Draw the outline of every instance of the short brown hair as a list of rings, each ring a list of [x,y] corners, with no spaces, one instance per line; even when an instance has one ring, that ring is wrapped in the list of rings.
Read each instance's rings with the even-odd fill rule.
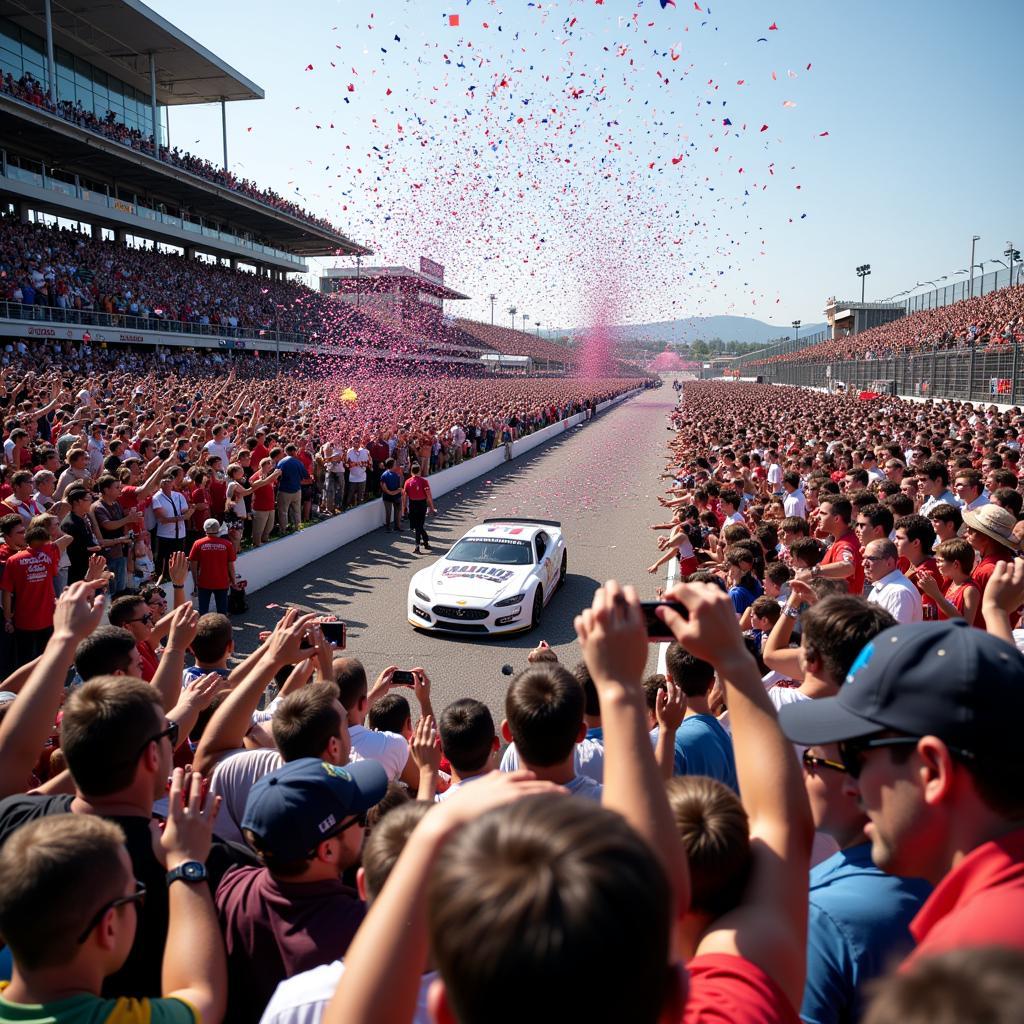
[[[134,779],[139,759],[144,751],[145,738],[162,729],[163,715],[159,692],[152,686],[138,678],[106,675],[95,677],[72,692],[65,705],[61,726],[61,744],[70,772],[78,790],[86,796],[106,796],[128,787]]]
[[[223,658],[233,638],[232,622],[227,616],[219,613],[206,613],[200,617],[196,635],[190,647],[197,661],[209,664],[218,661]]]
[[[630,983],[601,985],[602,1019],[654,1024],[666,1001],[672,897],[663,868],[649,847],[618,814],[586,801],[539,794],[483,814],[454,836],[436,867],[428,888],[429,941],[456,1020],[516,1024],[536,1010],[537,993],[543,992],[544,1020],[562,1020],[578,1016],[580,992],[602,977],[630,978]]]
[[[126,880],[119,854],[126,838],[118,825],[90,814],[65,814],[46,817],[23,825],[14,832],[0,850],[0,933],[11,951],[15,964],[29,970],[66,964],[73,958],[78,948],[77,939],[93,914],[103,905],[121,894]]]
[[[964,573],[969,574],[973,571],[975,560],[975,551],[963,538],[956,537],[939,543],[934,549],[934,554],[958,564]]]
[[[584,696],[582,686],[564,666],[556,663],[539,663],[521,672],[512,680],[506,693],[505,712],[521,761],[525,764],[547,767],[558,764],[571,755],[584,719]]]
[[[672,813],[689,861],[692,891],[691,908],[717,917],[737,906],[748,878],[751,858],[748,817],[736,793],[719,781],[703,776],[680,776],[667,782],[667,793]]]
[[[868,642],[884,629],[896,625],[896,621],[888,611],[857,596],[837,593],[825,597],[805,611],[801,619],[804,648],[815,652],[832,681],[838,685],[843,683],[856,657]]]
[[[804,537],[790,544],[789,551],[791,558],[798,558],[810,567],[819,564],[824,557],[825,550],[820,540],[812,537]]]
[[[271,725],[272,735],[284,761],[288,762],[305,757],[320,758],[331,738],[339,737],[341,725],[341,714],[337,706],[338,695],[336,686],[328,682],[319,682],[305,686],[281,700],[274,714]]]
[[[960,1024],[965,1021],[984,1021],[990,1024],[1017,1024],[1024,999],[1024,954],[1020,950],[992,945],[968,949],[959,949],[915,961],[908,970],[894,973],[870,986],[874,996],[862,1024]]]
[[[401,854],[410,835],[433,804],[425,801],[410,801],[400,806],[392,808],[373,829],[363,848],[362,858],[368,902],[378,896]]]

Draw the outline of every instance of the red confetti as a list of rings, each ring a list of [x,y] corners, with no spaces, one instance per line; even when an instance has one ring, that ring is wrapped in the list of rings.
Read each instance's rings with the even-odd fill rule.
[[[448,18],[450,27],[459,27],[460,23],[460,14],[452,14],[448,16]]]

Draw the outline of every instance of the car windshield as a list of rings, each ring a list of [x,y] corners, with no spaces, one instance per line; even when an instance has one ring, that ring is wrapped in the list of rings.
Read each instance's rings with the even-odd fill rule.
[[[488,538],[465,538],[459,541],[448,553],[446,557],[448,561],[503,565],[529,565],[533,563],[532,548],[528,541],[486,537]]]

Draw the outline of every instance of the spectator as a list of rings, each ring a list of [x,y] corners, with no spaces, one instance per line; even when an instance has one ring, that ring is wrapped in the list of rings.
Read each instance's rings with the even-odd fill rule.
[[[278,529],[281,534],[297,529],[300,524],[301,489],[303,480],[306,476],[306,470],[301,461],[295,457],[297,449],[293,443],[285,448],[286,456],[277,463],[276,468],[279,478],[277,494],[277,507]]]
[[[5,631],[14,636],[14,663],[15,667],[26,664],[39,656],[52,636],[55,595],[54,580],[58,572],[59,556],[51,543],[49,530],[41,525],[32,527],[25,533],[28,547],[13,554],[5,563],[0,585],[2,591]]]
[[[954,948],[998,944],[1024,948],[1021,876],[1021,777],[1013,752],[1024,687],[1024,663],[1016,650],[1004,642],[955,620],[894,627],[863,651],[851,671],[852,680],[837,696],[782,711],[781,725],[792,741],[806,744],[839,743],[840,754],[871,823],[872,860],[887,873],[924,878],[936,888],[910,926],[917,944],[911,961]],[[896,791],[901,795],[896,802],[882,797]]]
[[[467,782],[484,776],[493,768],[495,756],[499,748],[499,742],[490,712],[485,704],[472,698],[461,698],[446,707],[438,722],[442,750],[451,767],[452,782],[449,788],[436,799],[440,801],[446,800]]]
[[[981,590],[972,577],[976,556],[973,548],[965,541],[958,537],[940,543],[935,550],[936,565],[941,575],[942,585],[937,584],[929,577],[922,577],[919,582],[923,592],[935,602],[939,618],[944,619],[962,617],[968,625],[974,625],[981,605]]]
[[[160,490],[153,498],[152,506],[156,521],[156,557],[158,577],[162,579],[167,575],[169,568],[169,560],[173,554],[184,552],[188,520],[193,511],[184,496],[173,488],[177,480],[173,474],[168,473],[160,480]]]
[[[383,798],[388,784],[383,767],[372,761],[340,767],[312,758],[297,758],[256,782],[249,795],[242,823],[243,835],[259,856],[261,867],[238,867],[226,873],[217,889],[216,902],[228,958],[228,1018],[241,1024],[257,1022],[279,981],[343,956],[364,915],[363,905],[357,893],[342,883],[341,874],[359,860],[366,812]]]
[[[226,616],[228,609],[228,590],[235,584],[235,546],[228,540],[221,538],[222,526],[216,519],[209,518],[203,523],[204,538],[194,543],[189,554],[189,564],[194,584],[198,592],[198,609],[201,616],[208,613],[211,597],[215,600],[217,612]]]
[[[896,545],[886,539],[872,541],[865,547],[863,556],[867,579],[872,585],[867,595],[867,601],[887,610],[898,623],[904,624],[922,621],[923,617],[921,594],[911,581],[897,568],[898,554]]]

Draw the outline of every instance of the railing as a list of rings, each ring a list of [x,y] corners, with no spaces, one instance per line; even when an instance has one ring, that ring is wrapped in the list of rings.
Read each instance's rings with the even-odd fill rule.
[[[44,170],[34,171],[9,163],[6,153],[0,152],[0,176],[45,190],[57,192],[91,206],[96,206],[172,227],[182,232],[195,234],[203,238],[219,240],[249,251],[256,257],[265,256],[291,264],[298,271],[305,271],[306,265],[301,257],[232,233],[223,231],[142,205],[137,202],[120,199],[107,193],[83,188],[77,178],[74,183],[58,179]]]
[[[765,382],[821,388],[834,387],[841,382],[849,392],[870,390],[874,381],[893,381],[896,393],[908,397],[944,399],[1015,405],[1024,400],[1024,387],[1020,378],[1024,368],[1019,344],[1004,344],[981,349],[950,350],[911,354],[885,359],[839,361],[809,363],[785,362],[749,368],[744,373],[763,375]]]
[[[104,312],[69,309],[38,304],[30,305],[0,300],[0,319],[18,320],[33,323],[59,324],[110,329],[121,331],[156,331],[195,336],[250,339],[268,342],[281,342],[308,345],[314,342],[305,334],[209,324],[163,319],[159,317],[128,314],[109,314]]]

